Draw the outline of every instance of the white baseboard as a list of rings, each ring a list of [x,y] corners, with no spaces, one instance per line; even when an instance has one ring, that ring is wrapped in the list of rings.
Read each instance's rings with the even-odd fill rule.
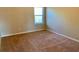
[[[2,35],[1,37],[6,37],[16,35],[27,33],[39,31],[42,31],[44,29],[40,29],[38,30],[34,30],[23,32],[21,32],[13,34]]]
[[[46,29],[49,31],[61,36],[65,37],[74,41],[79,42],[79,40],[68,36],[63,34],[61,34],[49,29]]]

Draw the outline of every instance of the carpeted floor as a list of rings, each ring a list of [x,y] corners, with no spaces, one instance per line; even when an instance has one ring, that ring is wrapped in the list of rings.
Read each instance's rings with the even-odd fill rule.
[[[19,35],[13,36],[2,38],[1,44],[2,50],[2,51],[11,52],[75,52],[79,51],[79,43],[69,39],[61,36],[54,33],[52,33],[48,31],[37,31],[39,32],[35,32],[23,34]]]

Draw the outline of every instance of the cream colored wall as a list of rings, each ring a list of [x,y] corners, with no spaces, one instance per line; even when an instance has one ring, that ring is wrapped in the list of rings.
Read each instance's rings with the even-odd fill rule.
[[[75,38],[79,40],[79,8],[67,8],[63,7],[59,8],[61,7],[57,8],[52,8],[54,7],[50,8],[52,7],[48,8],[47,9],[47,25],[49,29],[61,34],[63,34],[69,36],[73,38]]]
[[[0,38],[0,52],[1,50],[1,36]]]
[[[34,11],[32,7],[28,7],[26,8],[0,8],[0,25],[2,26],[0,30],[1,34],[1,35],[5,35],[18,33],[23,32],[31,31],[35,30],[34,27]]]

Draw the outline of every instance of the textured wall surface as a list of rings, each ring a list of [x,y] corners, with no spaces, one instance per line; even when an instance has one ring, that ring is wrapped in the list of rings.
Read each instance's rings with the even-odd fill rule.
[[[47,8],[47,25],[49,29],[61,34],[67,35],[67,36],[78,39],[79,41],[79,8],[65,8],[63,7],[59,8],[61,7],[57,8],[53,8],[49,7],[51,8]]]
[[[1,35],[5,35],[18,33],[23,32],[32,31],[42,29],[44,28],[41,27],[37,29],[34,24],[34,8],[32,7],[25,7],[27,8],[23,7],[25,8],[21,7],[23,8],[19,7],[14,8],[8,7],[7,8],[3,7],[5,8],[0,8],[0,26],[1,30],[0,28]]]

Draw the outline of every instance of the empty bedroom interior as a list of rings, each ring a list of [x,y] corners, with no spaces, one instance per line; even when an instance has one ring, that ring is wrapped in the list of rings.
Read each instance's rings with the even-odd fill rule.
[[[9,52],[74,52],[79,51],[79,8],[77,7],[71,7],[73,8],[69,7],[34,7],[36,8],[32,7],[0,7],[0,38],[1,36],[0,43],[1,48],[0,46],[1,51],[6,52],[4,51]]]

